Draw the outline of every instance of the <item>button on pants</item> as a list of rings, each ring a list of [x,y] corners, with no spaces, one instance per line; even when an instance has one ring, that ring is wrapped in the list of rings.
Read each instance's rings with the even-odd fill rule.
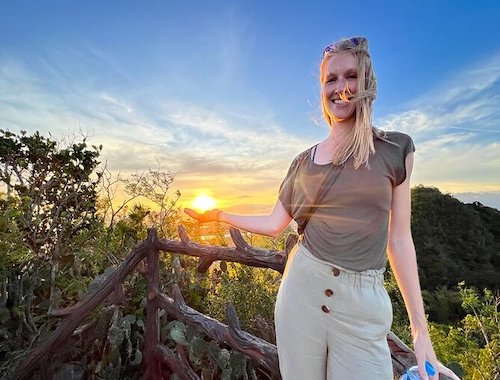
[[[347,270],[317,258],[299,243],[291,252],[279,290],[275,308],[276,335],[281,375],[284,380],[393,380],[392,362],[386,338],[392,322],[392,308],[390,299],[383,285],[383,269],[358,272]]]

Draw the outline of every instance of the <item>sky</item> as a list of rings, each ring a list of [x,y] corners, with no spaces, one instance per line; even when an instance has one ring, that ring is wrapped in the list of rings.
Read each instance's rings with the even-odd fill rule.
[[[170,189],[181,191],[180,206],[188,206],[198,194],[204,192],[218,200],[218,207],[239,212],[270,212],[290,162],[297,154],[327,137],[329,128],[321,118],[318,73],[323,48],[340,37],[367,36],[378,82],[378,92],[374,112],[374,123],[379,129],[403,131],[412,137],[417,148],[411,185],[433,186],[464,201],[477,201],[500,210],[500,2],[449,0],[437,1],[275,1],[265,0],[203,1],[185,0],[155,1],[80,1],[18,0],[0,2],[0,129],[50,134],[56,138],[86,135],[90,144],[103,145],[102,159],[113,173],[125,175],[153,169],[169,170],[175,177]]]

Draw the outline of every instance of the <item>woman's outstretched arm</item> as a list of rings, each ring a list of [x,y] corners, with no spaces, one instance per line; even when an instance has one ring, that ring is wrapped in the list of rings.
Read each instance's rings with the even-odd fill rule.
[[[184,210],[188,215],[196,219],[200,222],[204,222],[219,221],[227,223],[237,228],[250,232],[269,236],[276,237],[282,232],[292,219],[283,206],[279,198],[276,202],[272,212],[267,215],[241,215],[228,213],[220,210],[210,210],[202,214],[200,214],[191,209],[187,208]]]

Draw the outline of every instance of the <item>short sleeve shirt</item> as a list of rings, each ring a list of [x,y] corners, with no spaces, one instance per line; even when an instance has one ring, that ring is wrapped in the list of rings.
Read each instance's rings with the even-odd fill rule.
[[[408,154],[415,151],[413,141],[408,135],[398,132],[385,132],[385,138],[374,137],[375,153],[370,155],[367,167],[363,165],[355,170],[352,156],[346,163],[340,174],[312,215],[305,228],[302,244],[317,257],[348,269],[359,271],[386,267],[386,257],[389,217],[392,200],[392,190],[406,179],[405,161]],[[284,207],[292,218],[300,223],[315,200],[324,177],[330,173],[329,164],[320,165],[313,162],[310,148],[297,156],[292,163],[288,172],[280,187],[279,198]]]

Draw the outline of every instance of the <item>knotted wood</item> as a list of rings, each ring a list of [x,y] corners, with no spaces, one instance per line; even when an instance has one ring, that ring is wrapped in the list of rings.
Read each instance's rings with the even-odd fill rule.
[[[159,344],[155,348],[155,354],[157,358],[166,364],[171,368],[174,373],[178,375],[181,380],[202,380],[192,369],[188,360],[184,349],[182,345],[176,345],[175,351],[163,345]],[[145,376],[144,379],[151,379]]]
[[[198,267],[197,270],[201,273],[205,273],[213,262],[220,260],[235,262],[255,267],[268,268],[273,269],[283,274],[289,252],[299,238],[295,235],[290,235],[288,238],[285,251],[268,250],[252,247],[245,241],[239,230],[231,227],[230,230],[231,237],[235,245],[234,247],[211,246],[195,243],[191,241],[184,227],[180,226],[178,229],[181,240],[165,240],[163,239],[158,241],[158,248],[164,251],[168,252],[184,254],[199,257]]]
[[[98,289],[84,297],[84,299],[75,305],[52,313],[51,316],[65,317],[53,333],[49,335],[46,339],[33,349],[26,359],[17,367],[13,375],[13,379],[20,380],[31,379],[33,372],[43,365],[44,369],[43,377],[48,379],[50,368],[50,361],[53,355],[63,349],[70,340],[69,338],[77,328],[91,313],[94,309],[98,306],[122,283],[124,279],[137,265],[146,255],[151,246],[151,240],[156,231],[151,231],[148,235],[148,239],[137,245],[119,267],[109,274]]]
[[[194,327],[200,332],[220,344],[228,346],[257,361],[264,372],[274,379],[280,379],[278,356],[276,346],[242,330],[236,313],[230,304],[226,304],[227,325],[197,311],[186,304],[177,285],[173,285],[172,296],[159,292],[158,258],[159,250],[199,257],[198,271],[206,272],[212,263],[218,260],[232,261],[256,267],[269,268],[283,273],[289,253],[297,242],[297,235],[290,235],[286,242],[285,251],[267,250],[251,247],[238,230],[231,227],[230,231],[235,247],[209,246],[195,243],[190,240],[185,228],[181,226],[179,230],[180,240],[159,240],[154,229],[148,230],[148,238],[137,245],[119,267],[109,273],[99,287],[87,295],[75,305],[52,312],[51,316],[63,318],[56,330],[46,339],[39,344],[18,367],[13,375],[14,379],[31,379],[36,370],[42,367],[42,378],[49,378],[51,357],[71,342],[69,338],[90,313],[113,292],[113,300],[117,305],[123,301],[123,280],[136,267],[146,277],[148,284],[148,292],[147,319],[144,351],[145,371],[145,378],[161,378],[159,362],[165,363],[184,380],[198,380],[199,378],[192,369],[182,348],[176,347],[176,353],[159,343],[157,309],[164,308],[170,316]],[[416,363],[413,352],[391,332],[387,338],[391,352],[394,374],[398,378],[406,369]],[[149,257],[147,265],[139,265],[145,257]],[[450,379],[441,374],[440,379]]]
[[[264,340],[254,336],[240,329],[240,325],[239,320],[234,309],[230,304],[226,304],[226,315],[229,325],[224,324],[217,320],[205,315],[190,307],[186,304],[178,286],[174,285],[172,291],[173,297],[160,293],[156,295],[160,306],[170,315],[183,322],[194,327],[203,334],[219,343],[226,345],[250,358],[254,359],[270,373],[276,378],[280,378],[279,369],[278,356],[276,346]]]

